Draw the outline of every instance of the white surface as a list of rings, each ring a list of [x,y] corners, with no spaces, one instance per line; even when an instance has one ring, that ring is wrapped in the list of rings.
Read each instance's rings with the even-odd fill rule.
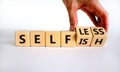
[[[119,40],[120,34],[116,33],[113,34],[109,33],[109,36],[106,43],[104,47],[98,48],[100,47],[76,47],[72,48],[54,47],[55,48],[49,47],[16,47],[15,44],[14,35],[15,31],[7,30],[1,30],[0,33],[0,72],[120,72],[120,45]]]
[[[95,47],[82,47],[68,48],[64,48],[56,47],[58,48],[42,47],[16,47],[15,45],[14,34],[16,30],[64,30],[68,30],[69,28],[69,22],[66,9],[61,1],[62,0],[50,0],[52,1],[46,0],[0,0],[0,72],[120,72],[120,42],[119,44],[120,36],[120,19],[120,10],[118,10],[120,6],[120,1],[118,0],[100,0],[101,3],[108,12],[109,14],[109,30],[107,42],[103,48]],[[78,10],[79,25],[86,26],[93,26],[92,22],[89,19],[83,12],[79,11]]]

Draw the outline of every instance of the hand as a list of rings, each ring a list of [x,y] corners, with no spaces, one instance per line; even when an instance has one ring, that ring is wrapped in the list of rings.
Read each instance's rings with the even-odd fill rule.
[[[63,0],[63,2],[65,5],[67,9],[69,17],[70,23],[70,30],[73,31],[76,27],[78,23],[77,14],[77,10],[81,9],[83,11],[87,14],[92,21],[94,25],[98,27],[103,27],[107,32],[108,30],[108,15],[106,11],[104,9],[100,4],[98,0]]]

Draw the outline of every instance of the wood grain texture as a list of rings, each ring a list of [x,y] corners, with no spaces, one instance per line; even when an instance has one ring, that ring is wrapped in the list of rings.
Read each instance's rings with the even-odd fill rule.
[[[21,46],[25,47],[30,46],[30,42],[29,33],[28,31],[18,31],[15,33],[16,41],[16,46]]]

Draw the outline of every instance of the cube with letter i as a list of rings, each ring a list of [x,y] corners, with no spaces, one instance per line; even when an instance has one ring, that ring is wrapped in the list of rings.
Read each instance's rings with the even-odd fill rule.
[[[77,46],[90,46],[90,45],[92,38],[92,34],[90,28],[91,27],[77,27],[76,30],[76,38]]]

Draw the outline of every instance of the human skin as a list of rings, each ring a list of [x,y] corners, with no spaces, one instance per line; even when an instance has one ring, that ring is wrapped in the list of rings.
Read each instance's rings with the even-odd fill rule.
[[[81,9],[83,11],[87,14],[93,23],[96,27],[103,27],[107,32],[108,30],[108,13],[106,11],[101,5],[98,0],[63,0],[63,2],[67,9],[69,17],[70,25],[70,29],[71,31],[75,30],[76,27],[78,23],[77,12],[77,10]]]

